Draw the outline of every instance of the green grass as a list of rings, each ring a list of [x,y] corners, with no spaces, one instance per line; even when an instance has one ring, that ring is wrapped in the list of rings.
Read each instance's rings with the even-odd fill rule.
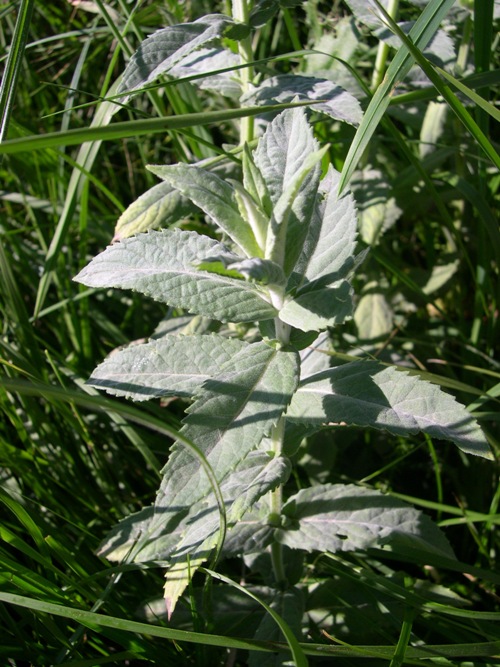
[[[116,219],[133,200],[156,182],[144,165],[219,156],[222,146],[239,142],[238,110],[222,98],[202,97],[192,81],[149,91],[112,117],[112,100],[113,84],[140,41],[153,30],[169,23],[188,21],[214,11],[213,3],[192,2],[192,15],[178,2],[110,3],[111,16],[99,0],[96,14],[61,3],[13,3],[0,6],[0,42],[6,52],[0,100],[0,253],[2,328],[0,339],[0,506],[0,663],[8,665],[192,665],[245,664],[250,649],[266,654],[284,648],[284,640],[251,640],[262,607],[213,580],[214,609],[231,608],[227,616],[202,605],[205,574],[195,577],[190,599],[168,625],[160,601],[164,576],[158,567],[114,566],[94,555],[101,540],[117,521],[151,502],[185,406],[178,403],[134,406],[103,396],[84,383],[97,363],[115,347],[149,336],[167,312],[159,305],[118,291],[105,294],[78,286],[71,278],[112,239]],[[475,19],[463,22],[460,55],[453,75],[429,70],[438,79],[416,91],[390,97],[392,79],[364,105],[370,111],[353,144],[354,130],[316,119],[317,137],[331,144],[329,159],[349,177],[353,169],[370,165],[383,171],[402,214],[370,254],[355,285],[358,294],[380,293],[390,304],[395,316],[391,328],[377,339],[362,339],[354,324],[332,335],[339,353],[371,355],[432,374],[476,413],[498,455],[500,404],[499,320],[498,139],[498,84],[487,72],[500,69],[490,13],[493,3],[479,0]],[[439,521],[452,545],[459,562],[394,560],[388,552],[307,556],[308,585],[316,585],[310,601],[310,636],[300,644],[310,664],[371,665],[500,665],[498,534],[500,492],[497,465],[461,455],[452,445],[418,438],[408,441],[376,433],[338,430],[312,439],[308,452],[301,448],[295,488],[303,481],[368,481],[372,485],[404,497]],[[262,60],[317,47],[313,17],[325,8],[311,0],[307,10],[287,9],[262,30],[253,52]],[[420,151],[422,117],[433,113],[428,101],[437,99],[436,88],[452,110],[430,153]],[[268,603],[265,573],[258,577],[235,560],[217,566],[222,575],[245,583]],[[377,43],[361,29],[365,46],[350,62],[368,90]],[[296,54],[290,59],[256,65],[265,73],[306,67],[309,56]],[[432,271],[458,261],[449,281],[429,292]],[[393,59],[391,74],[400,75],[402,65]],[[419,118],[407,113],[415,103]]]

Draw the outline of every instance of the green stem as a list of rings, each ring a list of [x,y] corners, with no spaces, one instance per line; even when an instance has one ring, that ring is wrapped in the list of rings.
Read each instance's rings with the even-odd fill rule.
[[[286,584],[286,576],[283,558],[283,548],[280,543],[274,542],[271,546],[271,558],[274,575],[277,584],[281,586]],[[285,430],[285,418],[282,416],[272,430],[271,435],[272,449],[275,457],[282,455]],[[281,484],[277,488],[270,492],[269,497],[270,513],[277,517],[281,516],[283,501],[283,488]],[[277,317],[275,320],[275,331],[277,339],[284,345],[289,342],[291,327],[283,322]]]
[[[377,55],[371,82],[371,91],[374,93],[382,81],[385,73],[386,65],[387,60],[390,48],[385,42],[380,41],[378,47]],[[395,19],[399,8],[399,0],[390,0],[387,8],[387,12],[391,17]]]
[[[249,19],[249,4],[248,0],[233,0],[232,5],[232,11],[233,19],[248,25]],[[238,42],[238,50],[241,64],[247,64],[252,63],[254,59],[251,34]],[[254,118],[250,116],[242,119],[240,127],[240,144],[249,143],[254,139]],[[254,67],[250,65],[240,70],[240,80],[243,94],[249,91],[254,78]]]

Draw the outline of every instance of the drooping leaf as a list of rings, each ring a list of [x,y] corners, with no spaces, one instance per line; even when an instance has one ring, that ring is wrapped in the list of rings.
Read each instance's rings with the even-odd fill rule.
[[[267,518],[269,514],[269,506],[267,500],[256,504],[253,509],[245,514],[234,526],[230,527],[227,533],[223,549],[223,554],[228,557],[244,554],[260,553],[273,542],[275,526],[269,525]]]
[[[302,109],[292,109],[282,113],[270,123],[254,154],[254,161],[266,184],[271,203],[275,207],[288,187],[302,170],[305,158],[317,152],[318,146]],[[308,173],[302,181],[298,192],[293,200],[287,221],[286,245],[284,249],[285,260],[284,267],[286,274],[291,271],[300,253],[308,231],[309,223],[316,210],[316,197],[320,176],[320,167],[317,163]]]
[[[244,347],[231,359],[227,372],[224,366],[216,379],[206,381],[197,398],[190,408],[181,433],[197,445],[205,456],[222,488],[240,464],[270,430],[286,408],[297,385],[298,379],[298,362],[296,353],[275,350],[264,343],[256,343]],[[154,517],[149,526],[149,530],[140,543],[136,560],[144,561],[162,559],[164,555],[161,536],[171,549],[170,533],[187,517],[196,503],[205,499],[211,492],[210,483],[198,460],[180,444],[176,442],[167,464],[162,472],[163,480],[155,502]]]
[[[165,396],[193,396],[198,393],[205,381],[218,375],[222,366],[229,365],[232,357],[248,344],[237,339],[231,339],[216,335],[196,335],[178,336],[170,334],[143,344],[135,344],[123,349],[111,353],[108,358],[95,369],[88,381],[92,386],[103,389],[109,393],[139,401]]]
[[[284,322],[303,331],[320,331],[341,324],[352,315],[352,288],[348,281],[342,281],[337,285],[302,293],[296,297],[287,299],[280,311],[280,319]]]
[[[286,518],[285,527],[276,530],[276,539],[292,548],[310,551],[349,551],[389,545],[394,550],[410,546],[421,551],[437,553],[448,558],[455,557],[444,534],[426,515],[400,500],[375,490],[353,485],[327,484],[300,490],[284,504],[283,513]]]
[[[306,424],[344,423],[348,425],[369,426],[405,436],[421,431],[433,437],[450,440],[465,452],[491,459],[492,455],[487,441],[479,426],[467,410],[450,395],[445,393],[437,386],[391,367],[386,367],[376,362],[361,361],[348,363],[305,379],[294,396],[287,412],[287,418]]]
[[[326,198],[319,210],[319,214],[311,219],[307,236],[300,256],[289,281],[289,287],[311,289],[311,283],[321,280],[322,287],[330,285],[345,277],[352,268],[356,241],[357,229],[356,209],[353,197],[349,193],[338,196],[338,186],[340,178],[340,173],[330,167],[326,177],[320,183],[320,192],[324,193]]]
[[[362,117],[362,109],[357,99],[338,85],[329,80],[312,76],[305,76],[290,74],[284,74],[269,78],[256,88],[242,97],[241,102],[247,106],[276,104],[297,101],[311,101],[311,109],[326,115],[335,120],[343,121],[353,125],[358,125]]]
[[[205,16],[191,23],[186,23],[167,27],[154,33],[143,42],[126,67],[118,92],[126,92],[130,93],[154,81],[161,75],[168,72],[175,65],[179,63],[190,54],[203,47],[211,46],[220,39],[228,28],[235,25],[232,19],[223,15],[214,14]],[[120,101],[125,101],[131,96],[128,95]]]
[[[162,182],[147,191],[131,204],[122,214],[118,220],[115,229],[114,241],[122,239],[143,232],[167,226],[192,213],[195,209],[192,203],[167,183]]]
[[[222,244],[197,233],[174,229],[147,233],[114,244],[96,257],[76,276],[75,280],[92,287],[111,287],[133,289],[164,303],[222,321],[241,322],[275,317],[276,311],[265,299],[266,293],[254,284],[231,278],[197,270],[194,265],[208,256],[229,253],[228,248]]]
[[[251,228],[244,223],[231,186],[213,173],[192,165],[177,164],[165,166],[148,166],[149,170],[164,180],[204,211],[243,251],[249,257],[257,257],[262,256],[262,251]]]

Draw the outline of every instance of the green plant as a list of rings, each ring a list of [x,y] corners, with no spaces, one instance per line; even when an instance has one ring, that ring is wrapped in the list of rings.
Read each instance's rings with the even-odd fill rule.
[[[148,660],[154,664],[221,664],[227,651],[227,664],[281,664],[290,660],[283,634],[296,662],[351,664],[362,656],[377,664],[498,664],[498,607],[490,586],[500,581],[495,568],[499,494],[494,465],[405,427],[349,428],[345,415],[362,424],[402,412],[379,404],[393,379],[458,411],[471,430],[448,429],[462,447],[485,443],[468,412],[479,418],[493,447],[498,416],[498,264],[500,240],[494,209],[498,196],[495,143],[487,122],[497,118],[491,0],[478,0],[475,11],[435,0],[421,10],[401,2],[401,15],[417,25],[395,23],[399,3],[356,2],[328,7],[312,0],[293,10],[288,2],[234,3],[233,16],[212,16],[210,3],[136,2],[44,4],[20,2],[23,9],[35,5],[29,34],[29,12],[19,12],[19,30],[14,30],[15,4],[2,8],[1,44],[13,44],[2,86],[2,143],[1,297],[3,310],[0,448],[2,471],[0,554],[2,657],[9,664],[98,664]],[[188,256],[197,241],[208,248],[190,268],[195,277],[231,286],[274,313],[281,295],[284,321],[221,322],[127,292],[87,289],[69,280],[108,239],[110,227],[119,213],[117,240],[160,226],[173,228],[148,237],[173,238]],[[304,129],[303,189],[309,183],[322,214],[308,228],[336,229],[325,210],[345,206],[345,263],[327,242],[326,260],[337,257],[338,273],[295,285],[291,270],[267,259],[267,227],[276,208],[257,177],[271,137],[261,133],[291,124]],[[100,550],[117,563],[96,556],[98,542],[116,521],[152,501],[172,440],[177,440],[166,468],[187,459],[206,490],[200,502],[172,509],[164,477],[167,510],[178,530],[164,536],[161,518],[151,543],[168,559],[149,562],[143,531],[155,527],[154,505],[118,524]],[[109,399],[85,382],[95,362],[116,347],[138,338],[146,369],[157,371],[151,352],[165,351],[167,370],[205,370],[213,374],[150,402],[142,399],[164,392],[161,381],[130,387],[130,376],[106,377],[114,357],[94,372],[93,382],[118,394]],[[234,460],[251,437],[261,438],[266,417],[276,426],[219,482],[216,461],[207,457],[207,435],[199,416],[221,428],[213,451],[236,441]],[[378,408],[368,415],[351,396],[339,405],[332,384],[357,392],[354,372],[367,379]],[[249,426],[210,410],[215,405],[236,404],[239,395],[217,395],[235,385],[247,388]],[[123,80],[109,87],[117,63],[150,33],[144,45],[159,43],[152,61],[133,57]],[[293,376],[275,403],[265,402],[288,359],[303,378],[290,399]],[[372,505],[386,539],[360,531],[361,506]],[[170,610],[185,582],[190,583],[167,624],[160,574],[173,563],[167,583]],[[133,347],[114,353],[119,374],[134,362]],[[192,163],[157,169],[167,178],[157,185],[144,163]],[[217,186],[221,199],[213,206],[203,199],[200,182]],[[351,195],[336,191],[339,178],[343,189],[349,181],[358,210],[357,253]],[[210,558],[216,585],[195,571],[202,557]],[[254,361],[266,367],[264,388],[248,389],[257,371]],[[452,391],[469,408],[465,410],[419,376]],[[309,111],[290,111],[269,125],[273,113],[302,103]],[[347,518],[349,530],[312,530]],[[322,332],[326,322],[351,311],[355,316]],[[313,293],[318,299],[313,331],[308,329]],[[345,296],[345,300],[323,308],[325,294]],[[393,529],[404,516],[416,519],[399,534]],[[97,98],[88,91],[98,91],[98,110],[88,127],[88,113]],[[447,422],[426,424],[438,439]],[[252,246],[256,253],[242,250],[227,231]],[[135,407],[120,399],[123,392],[138,395]],[[428,515],[445,530],[458,560]],[[194,395],[182,433],[177,425]],[[203,206],[227,223],[224,231]],[[288,220],[297,227],[295,199]],[[283,193],[281,216],[286,220],[287,198]],[[149,344],[143,341],[163,317]],[[247,369],[231,367],[231,355]],[[428,371],[439,362],[440,376]],[[87,141],[72,155],[69,147]]]
[[[138,401],[169,396],[193,397],[179,439],[172,449],[154,505],[121,522],[102,545],[100,552],[113,561],[168,563],[165,594],[169,616],[197,568],[216,550],[215,560],[222,555],[257,553],[270,549],[276,586],[284,592],[290,584],[282,549],[334,552],[388,545],[394,550],[412,548],[454,557],[444,537],[426,517],[399,500],[362,486],[326,484],[302,489],[285,499],[284,489],[290,475],[290,459],[302,437],[334,424],[374,427],[405,436],[421,431],[432,437],[450,439],[464,452],[491,458],[490,447],[474,419],[453,398],[417,376],[374,361],[346,360],[329,353],[323,331],[341,325],[353,312],[350,277],[360,262],[355,253],[357,224],[353,197],[339,192],[340,174],[330,166],[321,179],[321,163],[329,147],[319,148],[303,109],[284,111],[268,124],[254,151],[245,143],[241,152],[242,182],[227,180],[197,165],[154,166],[149,169],[163,180],[162,195],[189,201],[211,219],[210,235],[182,229],[153,231],[120,241],[95,258],[75,279],[88,286],[130,288],[169,305],[176,312],[193,314],[192,329],[209,320],[217,323],[210,333],[158,333],[153,340],[115,352],[94,371],[90,384]],[[229,19],[214,16],[155,35],[145,43],[125,74],[121,87],[131,91],[146,84],[184,57],[232,25]],[[294,99],[294,80],[273,84]],[[311,84],[305,100],[314,103]],[[245,141],[252,138],[252,130],[246,127]]]

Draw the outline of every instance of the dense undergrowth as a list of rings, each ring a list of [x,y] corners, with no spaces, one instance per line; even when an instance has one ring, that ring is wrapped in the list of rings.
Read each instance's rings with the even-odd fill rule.
[[[255,598],[204,573],[197,573],[169,623],[166,618],[162,570],[147,563],[112,564],[95,553],[116,522],[152,503],[188,402],[183,399],[131,403],[104,395],[85,383],[98,363],[117,347],[148,338],[161,324],[163,333],[181,313],[129,291],[90,289],[72,280],[115,237],[142,230],[115,224],[131,203],[159,182],[145,165],[186,163],[222,164],[219,174],[239,157],[234,150],[253,124],[238,118],[239,102],[190,81],[161,81],[116,109],[104,99],[142,41],[160,27],[189,23],[216,11],[230,15],[230,7],[204,2],[81,3],[26,3],[1,5],[0,38],[5,56],[1,95],[0,288],[2,311],[0,405],[1,524],[0,565],[1,662],[10,665],[182,664],[209,665],[281,664],[290,658],[282,631]],[[428,61],[440,66],[441,95],[417,67],[398,85],[380,122],[373,116],[369,144],[362,147],[349,183],[358,206],[361,249],[371,248],[352,280],[356,309],[352,320],[332,329],[328,350],[342,360],[371,358],[417,371],[470,408],[498,456],[499,339],[498,120],[498,61],[493,2],[481,0],[453,6]],[[273,609],[293,627],[311,664],[438,665],[491,665],[500,663],[498,585],[498,470],[497,463],[466,455],[450,443],[421,434],[403,438],[380,431],[337,427],[309,437],[293,456],[294,471],[285,488],[288,496],[309,485],[349,483],[387,493],[425,512],[444,531],[457,559],[374,549],[355,552],[284,554],[288,578],[307,591],[305,610],[284,594]],[[278,74],[320,75],[345,87],[366,109],[396,51],[383,45],[359,16],[359,4],[286,3],[275,13],[264,13],[252,38],[253,74],[262,81]],[[221,560],[216,570],[270,605],[274,595],[270,563],[264,554]],[[315,137],[328,151],[321,163],[342,172],[350,158],[356,127],[312,112]],[[215,234],[199,210],[175,223],[181,230]],[[417,19],[423,3],[400,3],[401,19]],[[445,73],[464,82],[461,97]],[[213,324],[190,321],[193,333]],[[176,128],[158,121],[180,118]],[[234,324],[233,335],[249,334]],[[236,41],[225,42],[237,54]]]

